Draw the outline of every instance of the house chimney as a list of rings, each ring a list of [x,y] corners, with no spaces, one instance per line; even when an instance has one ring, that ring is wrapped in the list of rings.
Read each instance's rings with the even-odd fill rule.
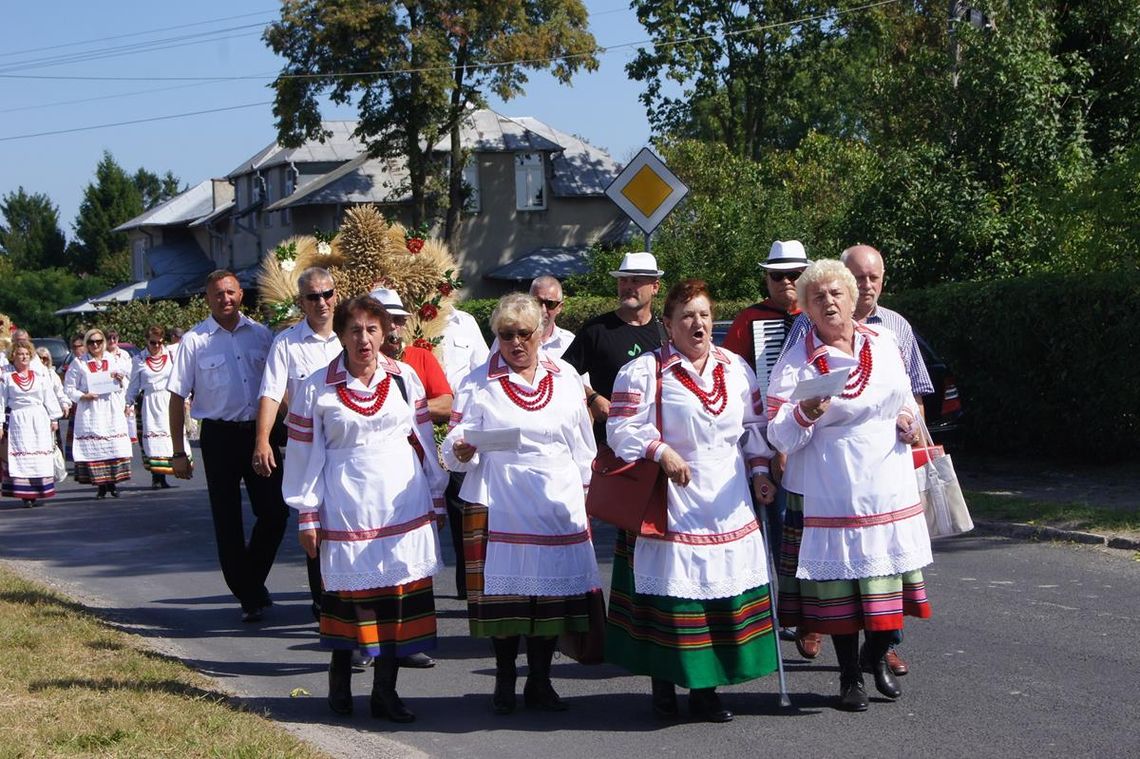
[[[216,210],[220,207],[234,201],[234,186],[226,179],[212,179],[212,191],[213,209]]]

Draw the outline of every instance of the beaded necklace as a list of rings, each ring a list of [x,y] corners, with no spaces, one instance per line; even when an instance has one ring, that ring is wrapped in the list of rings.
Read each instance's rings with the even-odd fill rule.
[[[530,391],[520,387],[511,382],[506,376],[500,378],[499,382],[508,398],[517,406],[527,411],[537,411],[548,405],[553,396],[553,375],[548,373],[539,383],[536,390]]]
[[[24,391],[28,391],[33,386],[35,378],[35,373],[28,369],[25,377],[21,377],[19,372],[13,372],[11,375],[19,388]]]
[[[843,392],[839,396],[845,399],[851,399],[860,396],[868,385],[873,366],[873,360],[869,341],[865,340],[859,354],[858,363],[855,369],[851,370]],[[815,360],[815,365],[821,374],[828,374],[830,370],[825,353]]]
[[[348,389],[346,381],[337,385],[337,396],[341,403],[350,409],[365,416],[374,416],[383,405],[389,392],[392,376],[386,373],[384,379],[379,383],[374,391],[364,394]]]
[[[168,358],[168,354],[161,354],[158,356],[154,356],[148,355],[146,358],[146,363],[152,372],[160,372],[165,365]]]
[[[727,406],[727,395],[723,364],[718,362],[712,373],[714,381],[712,391],[707,393],[700,388],[686,370],[680,366],[674,367],[673,371],[674,375],[683,386],[698,398],[702,405],[707,411],[715,416],[720,415]]]

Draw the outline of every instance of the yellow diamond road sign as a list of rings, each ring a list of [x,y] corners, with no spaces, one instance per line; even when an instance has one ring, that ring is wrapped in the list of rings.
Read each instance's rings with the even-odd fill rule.
[[[650,149],[644,147],[607,188],[606,193],[645,233],[651,233],[686,195],[689,190]]]

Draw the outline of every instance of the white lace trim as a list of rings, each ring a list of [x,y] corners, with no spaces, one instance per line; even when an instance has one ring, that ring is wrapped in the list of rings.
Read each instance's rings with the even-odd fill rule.
[[[325,588],[330,591],[353,590],[365,590],[400,585],[433,576],[442,570],[443,566],[439,559],[433,558],[411,566],[401,565],[388,571],[341,573],[321,572]]]
[[[551,596],[569,596],[583,594],[601,587],[600,577],[597,572],[569,577],[555,578],[520,577],[506,576],[484,578],[484,595]]]
[[[650,576],[635,574],[635,588],[638,594],[705,600],[737,596],[746,591],[765,585],[770,581],[766,568],[758,568],[745,573],[736,573],[733,577],[710,583],[695,583],[687,579]]]
[[[857,579],[895,575],[921,568],[933,563],[929,545],[925,547],[908,553],[894,555],[867,557],[857,561],[846,561],[830,559],[805,559],[801,556],[796,575],[797,579],[806,579],[819,581]]]

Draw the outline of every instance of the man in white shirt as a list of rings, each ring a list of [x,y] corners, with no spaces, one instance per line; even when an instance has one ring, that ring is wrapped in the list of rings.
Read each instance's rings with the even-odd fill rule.
[[[288,509],[282,497],[280,467],[261,477],[253,469],[259,389],[272,339],[271,331],[240,313],[243,292],[234,273],[218,269],[206,278],[206,295],[211,315],[184,335],[166,388],[171,392],[170,429],[183,429],[185,409],[184,400],[193,394],[192,416],[201,422],[200,447],[208,488],[220,564],[227,586],[242,605],[242,622],[260,622],[265,608],[272,605],[265,583],[286,528]],[[193,472],[181,436],[175,436],[172,464],[176,478],[189,479]],[[248,546],[245,542],[240,488],[244,482],[255,519]]]
[[[290,408],[302,383],[315,372],[324,369],[341,353],[342,345],[333,331],[333,314],[338,301],[332,277],[326,269],[311,266],[298,276],[298,305],[306,318],[280,332],[273,340],[260,384],[253,465],[254,471],[264,477],[270,477],[280,464],[274,451],[285,444],[285,427],[289,418],[281,425],[278,415],[282,404]],[[319,557],[306,556],[307,570],[314,614],[318,619],[322,589]]]
[[[556,358],[560,358],[573,340],[574,334],[556,324],[557,317],[562,313],[565,301],[561,284],[557,278],[549,275],[541,275],[532,281],[529,292],[538,300],[544,311],[545,319],[541,348]]]

